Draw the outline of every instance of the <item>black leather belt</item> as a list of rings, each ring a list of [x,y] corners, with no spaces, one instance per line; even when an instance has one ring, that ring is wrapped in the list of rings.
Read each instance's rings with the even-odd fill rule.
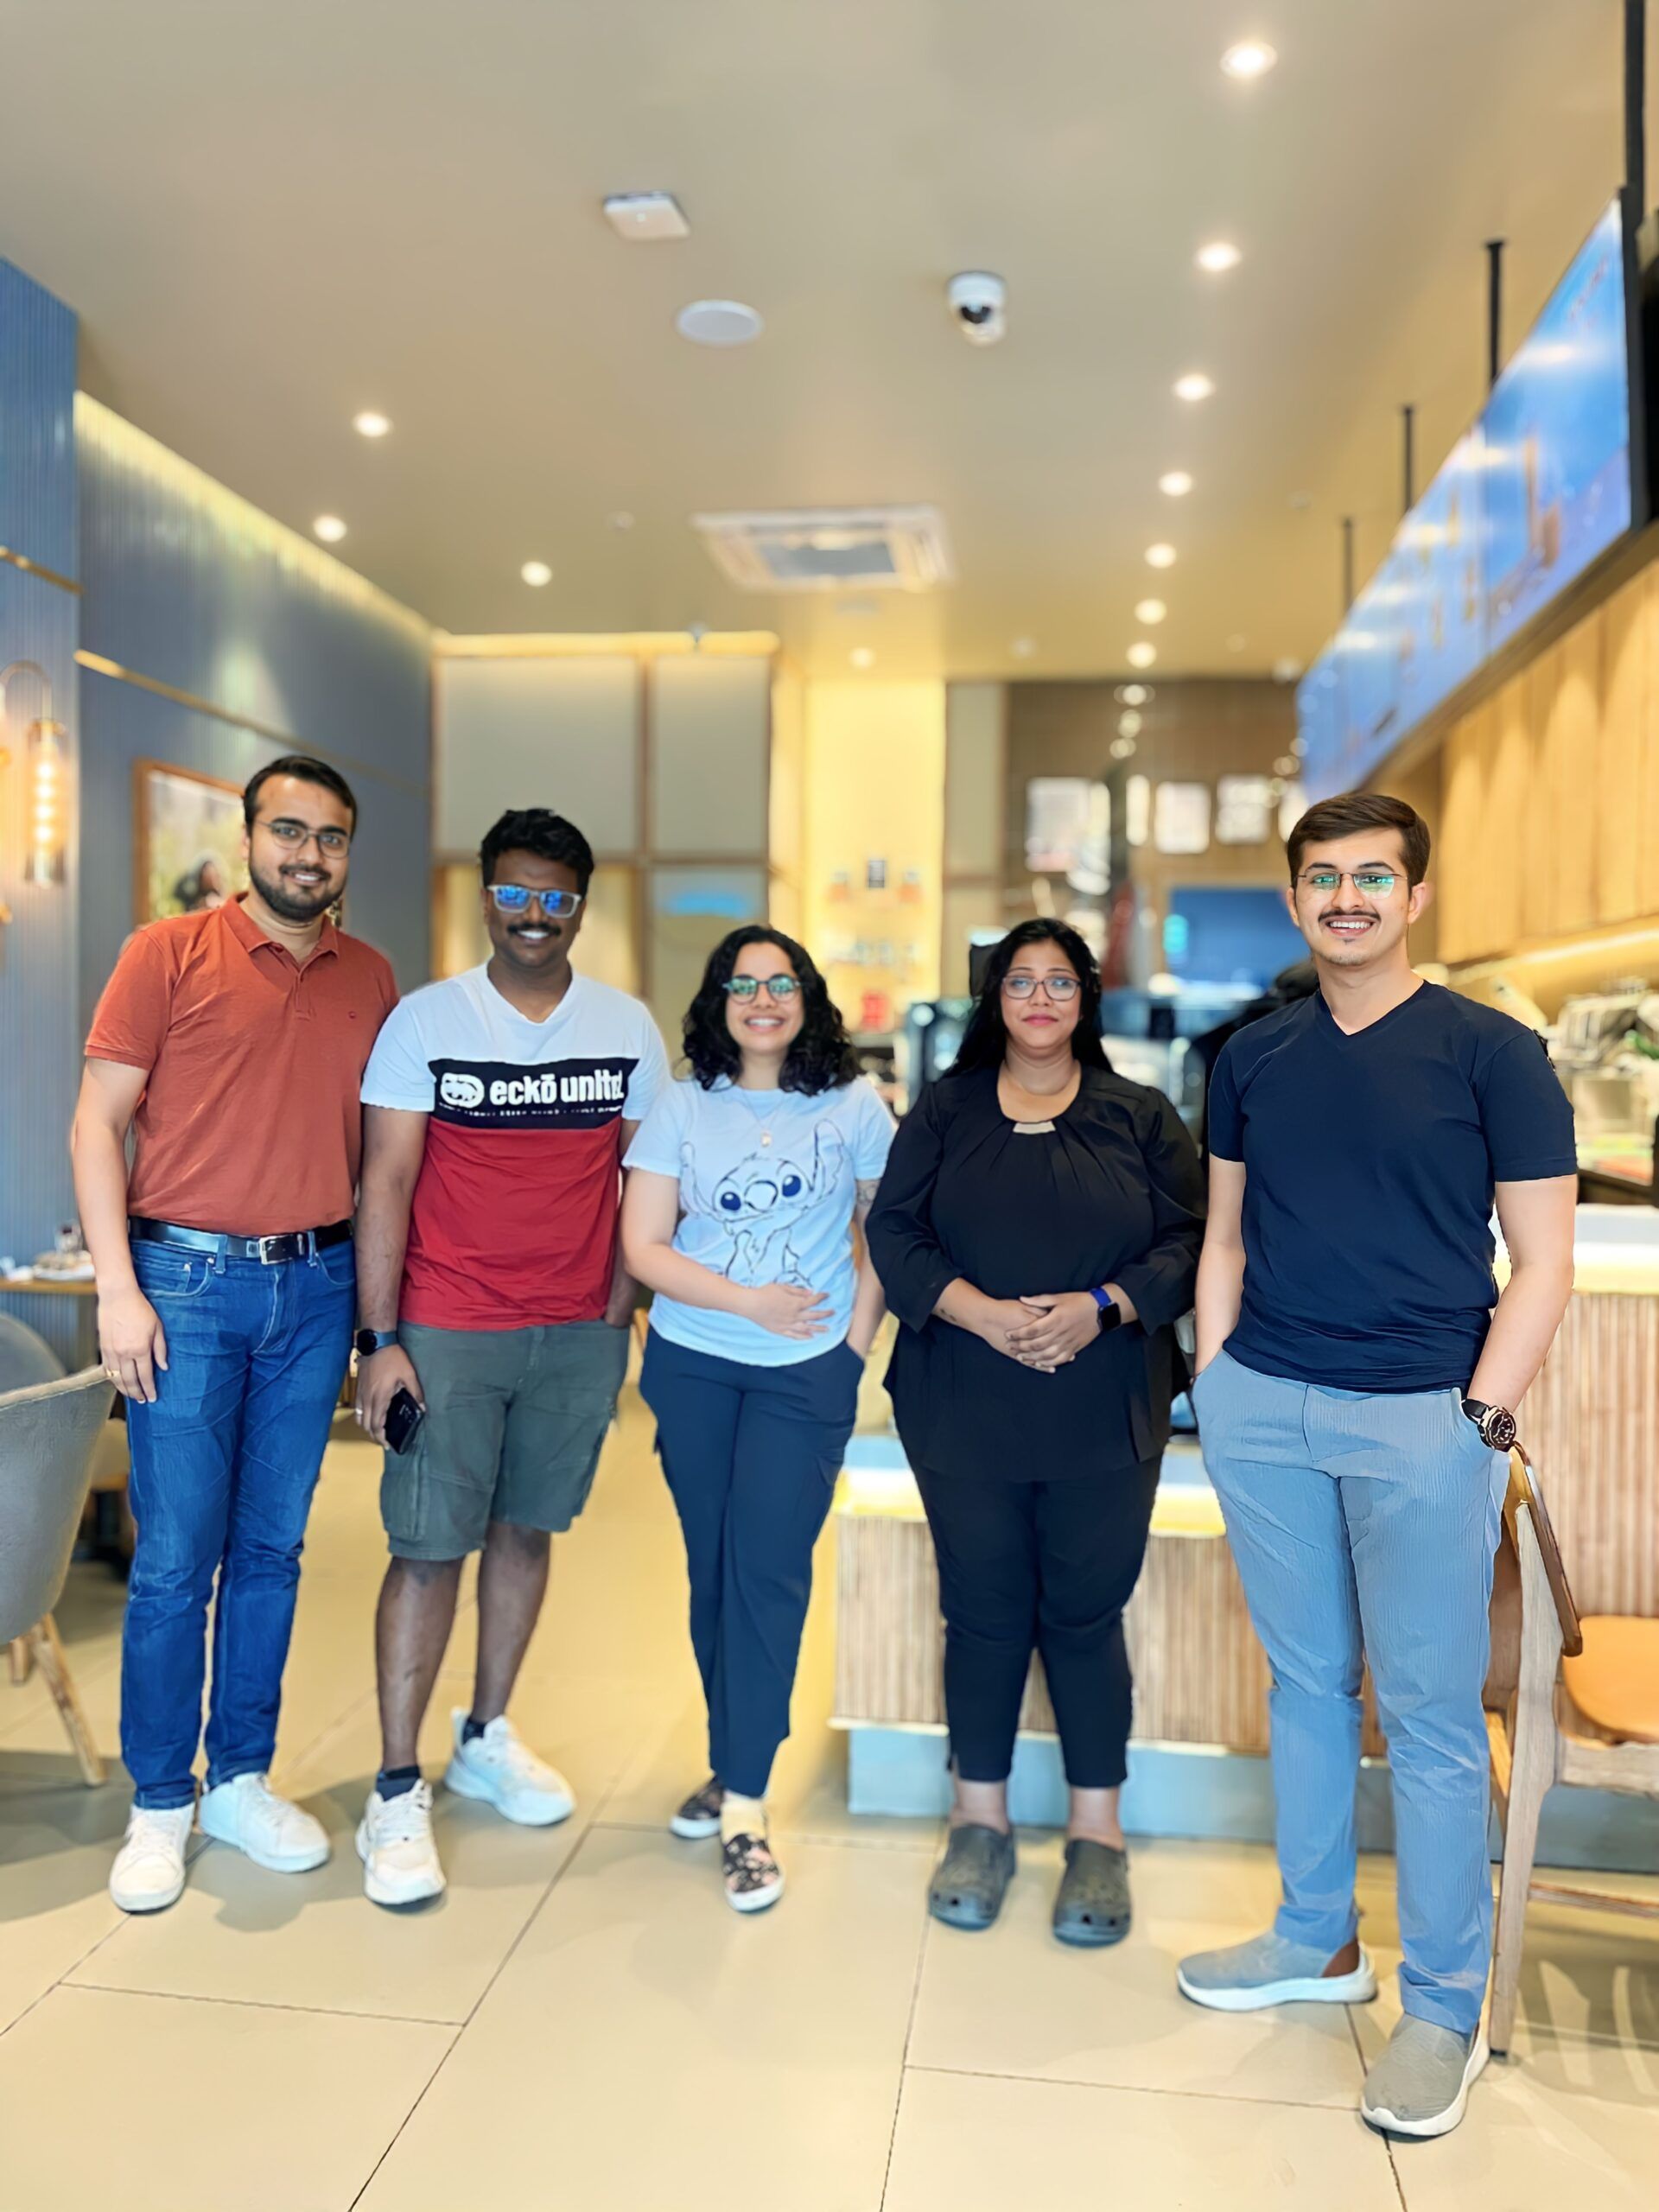
[[[251,1238],[208,1232],[136,1216],[129,1220],[130,1236],[135,1240],[273,1265],[310,1257],[316,1252],[351,1240],[353,1224],[346,1220],[321,1229]]]

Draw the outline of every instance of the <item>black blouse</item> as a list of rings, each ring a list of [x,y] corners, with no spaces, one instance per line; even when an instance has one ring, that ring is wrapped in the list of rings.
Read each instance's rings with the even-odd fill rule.
[[[1104,1070],[1084,1067],[1077,1097],[1043,1134],[1020,1129],[1001,1109],[995,1070],[949,1076],[927,1086],[900,1127],[866,1229],[874,1262],[901,1327],[887,1380],[909,1459],[938,1473],[996,1474],[1020,1481],[1094,1474],[1154,1458],[1167,1442],[1169,1404],[1177,1386],[1173,1323],[1192,1306],[1202,1231],[1203,1181],[1196,1145],[1164,1096]],[[1141,1319],[1103,1334],[1051,1375],[1026,1366],[933,1313],[939,1294],[957,1276],[995,1299],[1120,1285],[1134,1300]]]

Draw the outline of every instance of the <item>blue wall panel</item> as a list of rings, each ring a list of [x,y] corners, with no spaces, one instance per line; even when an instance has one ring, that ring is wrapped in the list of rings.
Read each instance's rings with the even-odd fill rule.
[[[430,632],[426,625],[325,552],[277,524],[84,395],[76,408],[81,506],[82,650],[189,697],[185,704],[89,665],[81,689],[89,824],[99,861],[86,894],[79,993],[86,1018],[135,918],[131,831],[135,763],[156,760],[241,784],[263,763],[291,748],[315,753],[338,766],[355,787],[362,812],[348,900],[348,927],[388,953],[405,990],[429,979]]]
[[[76,996],[76,857],[70,844],[68,880],[63,886],[29,886],[22,880],[30,812],[27,728],[45,709],[41,685],[26,671],[8,683],[0,744],[11,759],[0,771],[0,899],[12,909],[12,923],[0,931],[0,1253],[25,1262],[49,1245],[55,1227],[74,1213],[66,1137],[79,1077]],[[75,569],[75,479],[69,439],[75,367],[76,324],[73,314],[7,264],[0,263],[0,544],[66,577]],[[73,592],[8,563],[0,563],[0,668],[18,658],[39,663],[51,681],[53,715],[67,727],[66,778],[73,822],[78,720],[75,655],[79,603]],[[15,1308],[69,1357],[73,1355],[77,1312],[67,1301],[40,1299]]]

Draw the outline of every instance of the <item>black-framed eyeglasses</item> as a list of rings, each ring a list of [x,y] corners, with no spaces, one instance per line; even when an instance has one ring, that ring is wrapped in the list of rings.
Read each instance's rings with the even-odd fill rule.
[[[1330,868],[1316,868],[1303,871],[1298,880],[1307,890],[1322,894],[1338,892],[1344,880],[1351,880],[1356,892],[1363,896],[1388,897],[1400,879],[1396,872],[1386,869],[1366,869],[1345,871]]]
[[[1052,1003],[1069,1004],[1077,995],[1081,987],[1077,977],[1065,975],[1052,975],[1039,977],[1025,972],[1017,972],[1005,977],[1002,988],[1010,997],[1020,1001],[1029,1000],[1039,987]]]
[[[261,819],[257,825],[264,828],[280,846],[291,852],[302,851],[315,838],[320,850],[327,858],[336,859],[345,856],[350,849],[351,832],[333,826],[315,831],[302,823],[286,817],[275,819]]]
[[[800,982],[793,976],[779,974],[764,979],[764,987],[774,1002],[786,1003],[801,991]],[[728,995],[741,1001],[752,1001],[763,986],[763,980],[751,976],[733,976],[722,987]]]
[[[540,890],[518,885],[492,883],[486,887],[498,912],[506,914],[519,914],[527,911],[532,900],[537,900],[544,915],[558,918],[569,918],[582,907],[585,894],[557,889]]]

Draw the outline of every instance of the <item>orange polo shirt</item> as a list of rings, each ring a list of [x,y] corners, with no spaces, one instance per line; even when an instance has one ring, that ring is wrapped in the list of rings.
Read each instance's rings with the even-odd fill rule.
[[[302,963],[261,931],[238,900],[200,914],[167,918],[142,927],[127,944],[99,1002],[86,1046],[87,1057],[143,1069],[148,1078],[135,1116],[129,1211],[188,1227],[250,1237],[319,1228],[352,1217],[361,1156],[361,1079],[379,1027],[397,999],[391,968],[381,954],[325,922],[320,942]]]

